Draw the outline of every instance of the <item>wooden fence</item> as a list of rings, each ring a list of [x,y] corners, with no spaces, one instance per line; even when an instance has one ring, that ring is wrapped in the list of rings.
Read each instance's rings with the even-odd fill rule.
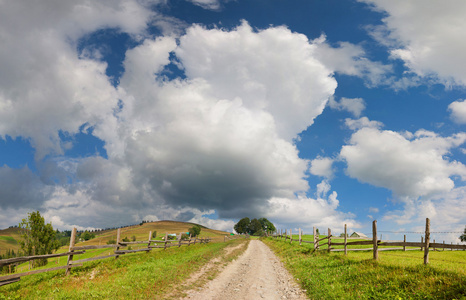
[[[273,237],[288,240],[288,238],[291,244],[294,241],[298,241],[300,246],[303,243],[309,243],[314,245],[314,251],[320,250],[321,246],[326,245],[327,247],[326,251],[344,251],[346,256],[348,251],[373,251],[373,259],[378,260],[378,251],[401,250],[405,251],[410,250],[418,250],[417,248],[424,252],[424,264],[429,264],[429,252],[431,247],[434,251],[438,249],[466,250],[466,245],[459,245],[440,243],[436,243],[435,240],[431,243],[430,238],[431,231],[429,218],[426,218],[425,238],[421,238],[421,242],[406,242],[406,234],[403,241],[382,241],[377,238],[377,222],[375,219],[372,224],[372,239],[361,241],[348,241],[347,225],[344,226],[344,242],[332,242],[332,238],[331,229],[328,229],[328,235],[320,238],[315,227],[313,229],[313,241],[308,241],[302,240],[302,230],[298,229],[298,240],[294,240],[292,234],[292,230],[281,230],[272,235]],[[349,249],[348,247],[356,245],[371,245],[371,248],[365,248]],[[336,249],[331,247],[334,246],[344,246],[343,249]],[[389,246],[392,248],[378,248],[381,246]],[[416,247],[416,248],[407,249],[406,247]]]
[[[0,267],[8,265],[21,263],[38,259],[51,258],[63,256],[68,256],[67,263],[66,265],[52,268],[42,269],[8,275],[4,276],[0,276],[0,286],[12,283],[19,281],[21,277],[29,275],[58,270],[62,269],[66,269],[65,275],[70,274],[71,268],[82,266],[84,262],[109,258],[113,257],[116,259],[121,255],[138,252],[148,252],[156,248],[161,248],[166,249],[170,247],[180,247],[184,245],[190,246],[191,244],[202,243],[200,244],[211,242],[211,237],[201,238],[193,238],[189,237],[189,240],[181,240],[181,232],[177,241],[169,241],[166,233],[164,241],[156,240],[152,240],[152,232],[149,232],[148,240],[142,241],[125,242],[121,241],[121,229],[117,229],[117,239],[115,244],[79,246],[75,246],[76,228],[73,228],[70,241],[69,251],[64,253],[18,257],[14,258],[0,260]],[[114,254],[103,256],[99,256],[85,259],[73,260],[74,255],[84,254],[86,250],[97,249],[102,249],[107,248],[115,249]],[[147,246],[145,248],[132,250],[122,250],[121,247],[136,245],[140,245],[142,244]]]

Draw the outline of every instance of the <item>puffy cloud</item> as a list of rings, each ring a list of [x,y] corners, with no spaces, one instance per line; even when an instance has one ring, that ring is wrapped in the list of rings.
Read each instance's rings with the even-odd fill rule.
[[[415,133],[410,139],[396,132],[387,130],[382,131],[376,128],[367,127],[358,130],[352,136],[348,144],[342,147],[340,155],[347,163],[347,174],[352,177],[364,182],[372,184],[376,186],[388,188],[400,197],[413,197],[426,196],[451,191],[454,187],[454,181],[450,178],[458,174],[464,181],[466,177],[466,166],[456,161],[449,161],[446,157],[451,149],[459,146],[466,141],[466,134],[462,133],[456,134],[450,137],[441,137],[432,132],[421,130]]]
[[[268,204],[269,208],[266,214],[267,218],[275,220],[278,226],[284,226],[288,227],[294,224],[302,224],[303,228],[311,231],[313,226],[331,228],[340,232],[346,223],[350,228],[359,228],[361,225],[354,220],[354,215],[350,213],[344,213],[337,210],[339,203],[337,198],[337,194],[334,190],[328,197],[324,198],[318,197],[315,199],[302,196],[298,196],[295,198],[282,198],[274,197],[270,199]]]
[[[315,56],[318,47],[309,41],[305,35],[294,33],[284,27],[274,27],[256,32],[245,22],[240,26],[229,32],[217,29],[207,30],[200,26],[192,26],[180,40],[180,47],[176,50],[176,54],[182,62],[186,75],[190,78],[201,78],[209,82],[211,89],[210,94],[217,99],[231,99],[240,98],[245,107],[254,111],[263,111],[271,114],[274,118],[279,136],[289,141],[302,131],[312,124],[315,117],[322,113],[329,96],[333,94],[336,87],[336,81],[331,77],[332,71],[324,66]]]
[[[324,157],[317,157],[317,158],[311,161],[310,169],[309,170],[311,174],[318,176],[329,178],[333,177],[333,168],[332,170],[333,159]]]
[[[391,80],[390,75],[393,71],[391,65],[385,65],[379,62],[374,62],[367,58],[364,50],[361,46],[352,44],[348,42],[340,42],[338,47],[335,48],[326,43],[325,44],[326,37],[322,35],[323,36],[313,41],[317,44],[316,56],[322,63],[335,72],[347,75],[356,76],[364,79],[369,86],[375,86],[386,83]]]
[[[117,106],[118,92],[110,83],[105,73],[106,64],[78,54],[76,49],[79,38],[98,29],[107,28],[115,28],[133,35],[141,34],[145,30],[147,22],[154,14],[134,0],[96,2],[82,1],[44,1],[40,3],[4,2],[0,3],[0,35],[2,42],[0,53],[0,116],[0,136],[9,135],[13,137],[21,136],[30,137],[39,158],[51,152],[62,153],[58,131],[77,133],[81,125],[87,124],[91,126],[100,124],[112,114],[112,109]]]
[[[120,132],[117,137],[109,138],[109,145],[123,145],[109,150],[110,156],[120,157],[132,171],[134,185],[146,187],[145,192],[153,199],[176,207],[188,205],[202,210],[217,209],[220,217],[239,217],[245,214],[257,214],[270,197],[292,197],[297,192],[308,190],[308,185],[304,178],[308,162],[299,158],[297,150],[291,139],[312,123],[313,118],[321,113],[337,84],[329,71],[313,57],[315,47],[304,36],[280,27],[254,32],[246,22],[235,29],[228,31],[193,26],[180,39],[178,47],[173,38],[163,38],[145,42],[127,53],[124,73],[119,86],[125,90],[124,106],[118,117],[122,120],[112,132]],[[169,53],[174,53],[187,78],[170,80],[158,75],[169,62]]]
[[[451,118],[457,123],[462,124],[466,124],[466,100],[462,100],[464,101],[455,101],[451,103],[448,107],[449,111],[451,112]]]
[[[364,128],[379,128],[383,127],[383,123],[376,121],[369,120],[366,116],[356,120],[355,119],[351,119],[349,118],[345,119],[345,124],[348,128],[352,130],[356,130]]]
[[[466,10],[466,3],[460,0],[444,2],[418,0],[414,1],[370,0],[360,0],[369,4],[376,10],[387,14],[383,19],[384,25],[370,28],[376,38],[391,49],[391,55],[404,61],[407,67],[420,76],[433,76],[448,84],[466,84],[466,72],[463,67],[466,62],[466,56],[465,52],[466,42],[463,37],[463,33],[466,29],[466,21],[464,17]]]
[[[330,108],[338,110],[342,110],[347,111],[353,114],[354,117],[359,118],[362,112],[365,108],[365,103],[363,99],[361,98],[348,98],[342,97],[339,102],[334,99],[334,97],[331,97],[329,103]]]

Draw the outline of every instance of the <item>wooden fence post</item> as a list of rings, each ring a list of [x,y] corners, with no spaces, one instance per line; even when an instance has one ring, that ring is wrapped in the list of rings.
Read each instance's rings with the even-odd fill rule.
[[[436,249],[434,245],[433,250],[434,251],[436,251]],[[436,242],[434,238],[433,243],[435,244]]]
[[[121,228],[118,228],[117,231],[117,238],[116,242],[117,246],[115,252],[119,250],[120,249],[119,245],[121,236]],[[115,259],[118,259],[119,257],[119,255],[117,255],[116,254]]]
[[[75,244],[76,232],[76,228],[74,227],[72,231],[70,241],[69,252],[73,252],[73,248]],[[70,274],[71,264],[73,257],[72,253],[71,255],[68,256],[67,264],[67,268],[65,274],[65,275],[69,275]]]
[[[445,241],[443,241],[443,247],[442,251],[445,251]]]
[[[314,250],[317,250],[318,248],[318,246],[316,242],[317,241],[316,234],[316,228],[314,225],[313,229],[314,245]]]
[[[150,230],[149,235],[148,242],[148,246],[147,246],[149,250],[145,251],[148,252],[150,251],[151,240],[152,236],[152,232]]]
[[[347,224],[345,224],[344,229],[344,253],[346,257],[347,254]]]
[[[301,228],[299,228],[299,244],[301,247],[302,236],[301,232]]]
[[[421,245],[423,245],[424,244],[424,240],[422,236],[421,237]],[[420,250],[423,251],[423,246],[421,246]]]
[[[331,249],[331,230],[332,229],[328,228],[328,253],[330,253]]]
[[[377,261],[378,259],[378,249],[377,232],[377,222],[375,219],[373,222],[373,231],[373,259]]]
[[[424,259],[424,264],[428,264],[429,262],[429,253],[430,235],[430,219],[428,218],[426,218],[426,225],[425,238],[425,242]]]
[[[293,239],[292,238],[292,229],[290,229],[290,244],[291,244]]]
[[[164,247],[164,251],[167,247],[168,238],[168,234],[167,231],[165,237],[164,242],[165,240]]]
[[[404,240],[403,251],[406,251],[406,235],[404,235]]]

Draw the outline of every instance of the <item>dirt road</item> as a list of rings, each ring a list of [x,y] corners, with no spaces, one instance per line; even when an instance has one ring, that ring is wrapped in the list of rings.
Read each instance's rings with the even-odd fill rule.
[[[251,240],[248,248],[239,258],[228,265],[225,268],[215,279],[209,282],[199,290],[190,291],[185,299],[195,300],[218,299],[224,300],[241,299],[307,299],[304,292],[299,288],[292,277],[272,251],[263,243],[258,240]]]

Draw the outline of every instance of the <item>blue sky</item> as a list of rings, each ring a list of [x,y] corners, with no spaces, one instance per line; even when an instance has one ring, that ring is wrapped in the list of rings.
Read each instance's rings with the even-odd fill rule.
[[[372,220],[377,219],[385,238],[400,238],[399,232],[421,232],[427,216],[438,233],[436,239],[456,242],[466,223],[465,146],[466,103],[465,98],[466,72],[466,44],[464,40],[466,3],[458,2],[373,0],[317,1],[128,0],[88,2],[84,1],[42,1],[40,4],[5,2],[0,3],[0,194],[0,228],[18,224],[30,211],[39,210],[56,228],[102,228],[165,219],[196,222],[219,229],[230,230],[241,217],[267,217],[280,228],[330,228],[339,233],[347,223],[350,230],[370,233]],[[417,241],[420,233],[409,236]]]

